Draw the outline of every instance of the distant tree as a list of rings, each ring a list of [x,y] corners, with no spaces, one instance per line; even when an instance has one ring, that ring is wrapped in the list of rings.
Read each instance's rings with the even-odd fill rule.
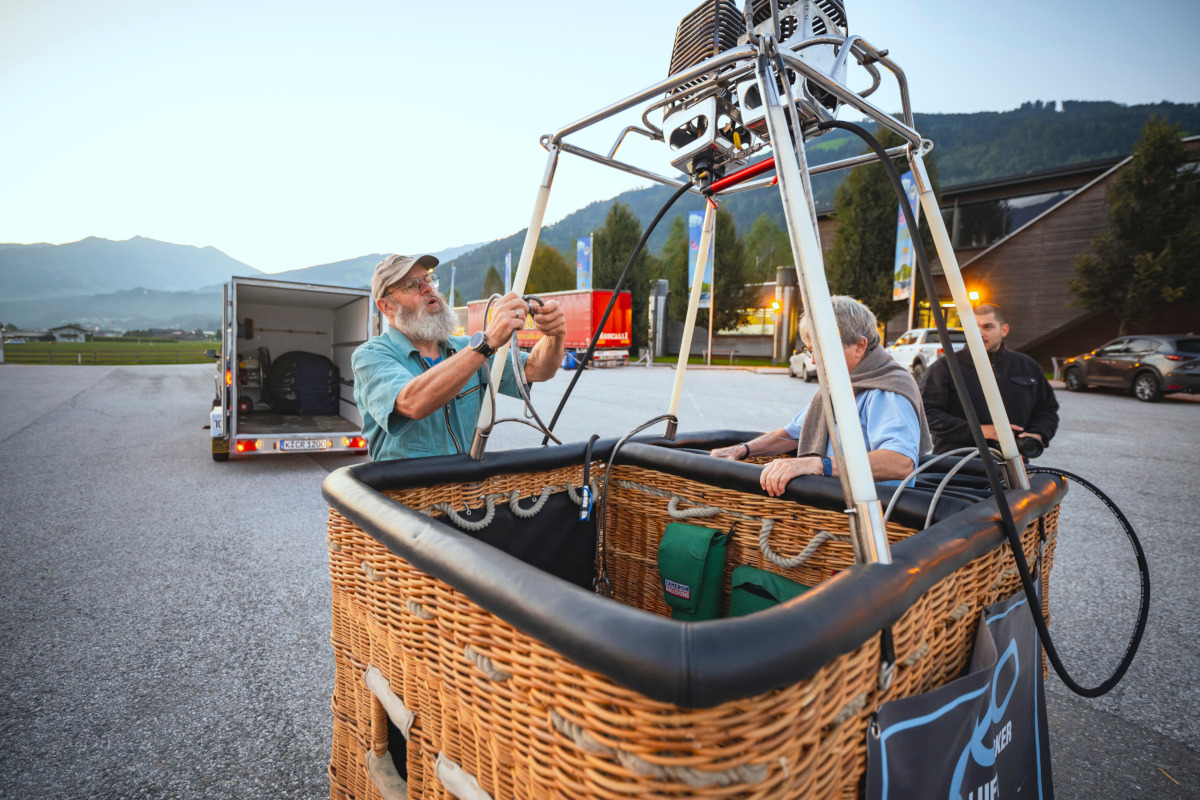
[[[571,267],[558,249],[540,242],[536,247],[527,281],[526,292],[536,294],[574,289],[576,285],[575,270]]]
[[[626,204],[618,202],[612,205],[606,217],[604,226],[595,232],[593,242],[593,288],[613,289],[642,235],[642,225]],[[632,311],[632,336],[634,349],[639,349],[645,345],[647,334],[650,283],[658,278],[658,264],[645,248],[638,256],[622,289],[631,291]]]
[[[1153,116],[1146,122],[1130,162],[1117,176],[1107,192],[1109,227],[1092,240],[1092,252],[1079,253],[1074,263],[1074,276],[1067,283],[1076,296],[1073,306],[1093,311],[1109,311],[1119,319],[1118,335],[1125,335],[1130,322],[1144,317],[1157,306],[1174,301],[1200,288],[1200,270],[1195,257],[1200,245],[1200,187],[1195,166],[1189,164],[1179,127]]]
[[[882,165],[872,163],[853,168],[836,193],[834,210],[837,226],[833,244],[826,256],[826,267],[831,293],[851,296],[868,306],[882,324],[907,307],[907,301],[896,302],[892,300],[899,199]],[[904,143],[902,139],[890,130],[880,129],[875,134],[885,149]],[[928,227],[923,221],[918,225],[926,250],[931,259],[935,253]],[[931,159],[926,159],[926,167],[936,192],[938,183],[936,166]],[[924,294],[918,272],[914,285],[918,299]],[[896,162],[901,175],[906,168],[903,162]]]
[[[460,290],[456,287],[453,292],[453,298],[448,300],[452,306],[460,306],[467,305]]]
[[[745,238],[746,255],[750,281],[760,283],[775,281],[777,268],[781,266],[795,266],[788,232],[763,212],[755,220],[749,233]]]
[[[713,272],[713,294],[715,305],[714,331],[731,330],[744,324],[747,318],[745,312],[753,299],[753,291],[747,286],[749,270],[745,244],[738,234],[732,215],[720,208],[717,213],[715,232],[715,260]],[[684,322],[690,297],[688,256],[689,242],[687,228],[682,217],[677,215],[670,230],[667,242],[661,254],[663,271],[671,282],[671,292],[668,303],[668,312],[672,318]],[[708,326],[708,309],[699,309],[696,326],[706,330]]]
[[[676,215],[671,224],[666,242],[660,254],[660,269],[662,274],[669,282],[669,293],[667,307],[668,316],[676,321],[683,322],[686,318],[686,312],[689,300],[688,271],[689,240],[687,226],[682,215]]]
[[[487,298],[494,294],[504,294],[504,283],[497,269],[494,265],[490,265],[484,279],[482,291],[482,297]]]

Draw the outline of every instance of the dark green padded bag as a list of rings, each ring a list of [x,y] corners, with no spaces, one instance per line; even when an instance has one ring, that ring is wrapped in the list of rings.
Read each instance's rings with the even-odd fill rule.
[[[743,565],[734,569],[731,579],[729,617],[743,616],[767,609],[791,599],[808,590],[808,587],[774,573],[747,565]]]
[[[720,616],[725,562],[728,534],[716,530],[674,521],[667,526],[658,548],[658,565],[665,601],[670,608],[674,619],[689,621],[713,619]]]

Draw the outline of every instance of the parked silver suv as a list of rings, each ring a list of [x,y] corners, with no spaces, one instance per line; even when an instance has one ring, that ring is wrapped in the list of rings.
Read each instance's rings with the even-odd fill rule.
[[[939,358],[943,355],[944,350],[937,328],[920,328],[907,331],[893,344],[886,349],[898,363],[910,370],[916,380],[920,381],[926,370]],[[953,349],[957,351],[965,347],[965,335],[961,328],[950,328],[948,332]]]

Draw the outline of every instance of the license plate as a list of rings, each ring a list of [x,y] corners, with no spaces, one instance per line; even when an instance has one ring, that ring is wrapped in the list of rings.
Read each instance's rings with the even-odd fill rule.
[[[319,440],[280,440],[279,447],[280,450],[322,450],[329,449],[332,445],[332,441],[325,439]]]

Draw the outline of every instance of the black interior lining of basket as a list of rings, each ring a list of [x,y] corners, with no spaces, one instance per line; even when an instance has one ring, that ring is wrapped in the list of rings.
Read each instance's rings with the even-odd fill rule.
[[[352,467],[331,472],[323,484],[324,499],[369,535],[420,570],[454,587],[482,608],[575,662],[652,699],[692,708],[712,707],[732,699],[750,697],[806,679],[839,655],[850,652],[886,626],[893,625],[922,594],[958,568],[1006,543],[993,500],[982,501],[897,544],[892,550],[893,564],[857,565],[844,570],[802,596],[755,615],[695,623],[679,622],[611,601],[559,579],[391,499],[360,480]],[[1035,474],[1030,491],[1012,490],[1008,495],[1015,521],[1022,527],[1053,508],[1066,492],[1063,480]]]
[[[507,503],[497,501],[492,521],[480,531],[463,530],[466,534],[519,559],[524,563],[588,590],[592,589],[596,543],[596,530],[593,518],[587,521],[579,521],[579,507],[564,491],[550,495],[536,515],[525,519],[515,515]],[[481,507],[468,516],[459,508],[458,514],[468,521],[479,521],[485,514]],[[534,506],[534,499],[525,498],[519,505],[523,508]],[[440,521],[461,530],[450,518],[438,517]]]

